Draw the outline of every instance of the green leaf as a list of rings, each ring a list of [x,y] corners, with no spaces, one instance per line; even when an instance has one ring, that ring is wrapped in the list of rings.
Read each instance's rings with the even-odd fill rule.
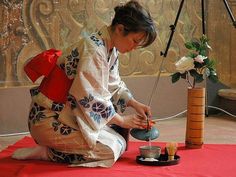
[[[194,78],[197,83],[199,83],[203,81],[204,79],[203,78],[203,74],[199,74],[196,70],[192,69],[191,71],[190,69],[190,75]]]
[[[217,83],[219,79],[217,75],[211,75],[208,77],[210,81],[211,80],[213,83]]]
[[[202,35],[202,37],[200,39],[201,43],[205,44],[205,43],[209,41],[209,40],[206,35]]]
[[[186,79],[187,75],[187,72],[183,73],[182,72],[181,77],[182,79]]]
[[[210,71],[210,76],[217,76],[217,74],[215,70],[213,69],[211,70]]]
[[[206,58],[204,61],[204,65],[209,66],[210,62],[209,58]]]
[[[193,41],[192,44],[193,45],[195,50],[198,51],[200,50],[200,43],[197,41]]]
[[[208,68],[210,72],[208,77],[209,79],[210,80],[215,83],[218,82],[219,79],[218,78],[216,71],[212,68]]]
[[[204,47],[203,49],[200,49],[199,54],[203,56],[206,56],[207,55],[207,51]]]
[[[192,69],[189,71],[191,76],[195,76],[193,75],[198,74],[196,70],[194,69]]]
[[[198,54],[194,53],[189,53],[189,55],[187,55],[191,58],[194,58],[198,56]]]
[[[196,69],[197,68],[202,68],[204,65],[204,63],[200,63],[195,61],[194,64]]]
[[[172,79],[172,83],[173,83],[177,82],[180,78],[181,77],[181,73],[180,72],[176,72],[178,73],[175,73],[171,75]]]
[[[193,46],[192,42],[186,42],[185,45],[186,48],[191,50],[195,50],[194,46]]]
[[[208,68],[215,68],[215,60],[211,60],[209,58],[208,61],[206,64]],[[205,63],[205,60],[204,61]]]
[[[204,79],[203,78],[203,74],[199,74],[197,75],[196,75],[195,79],[196,83],[199,83],[203,81]]]

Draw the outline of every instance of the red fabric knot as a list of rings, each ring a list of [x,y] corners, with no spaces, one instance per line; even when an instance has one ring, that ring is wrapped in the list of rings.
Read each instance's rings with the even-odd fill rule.
[[[24,70],[29,78],[30,78],[32,82],[35,82],[39,77],[44,75],[45,76],[47,77],[54,67],[59,56],[61,56],[62,52],[59,50],[53,49],[49,49],[39,54],[34,57],[24,66]]]
[[[62,55],[62,51],[54,49],[50,49],[41,53],[34,57],[25,65],[24,69],[28,77],[34,82],[41,76],[45,76],[42,81],[39,87],[39,90],[46,96],[50,99],[56,102],[65,103],[67,99],[68,90],[69,90],[73,80],[71,80],[67,77],[65,73],[56,63],[58,58]]]

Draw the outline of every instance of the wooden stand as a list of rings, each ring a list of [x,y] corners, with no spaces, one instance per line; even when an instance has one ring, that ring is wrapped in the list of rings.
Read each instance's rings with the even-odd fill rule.
[[[189,88],[188,91],[187,113],[186,133],[186,137],[185,142],[187,148],[201,148],[203,144],[204,138],[204,130],[205,110],[205,88]]]

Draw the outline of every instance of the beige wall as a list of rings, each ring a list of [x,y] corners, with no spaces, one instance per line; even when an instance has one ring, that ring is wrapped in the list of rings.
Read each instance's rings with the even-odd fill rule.
[[[29,88],[27,87],[12,87],[10,88],[0,88],[0,134],[12,133],[16,133],[28,131],[28,125],[27,121],[29,112],[30,97],[29,92]]]
[[[28,131],[27,122],[30,103],[31,101],[29,92],[30,86],[20,86],[22,87],[0,88],[0,134],[13,133],[23,132]],[[162,118],[174,115],[186,109],[186,87],[183,87],[183,82],[180,82],[175,85],[170,84],[170,80],[165,77],[162,77],[157,88],[150,106],[152,107],[153,118]],[[124,78],[124,82],[125,81],[135,97],[139,100],[147,104],[148,104],[156,77],[135,77],[133,78]],[[133,111],[129,108],[126,113],[130,113]]]

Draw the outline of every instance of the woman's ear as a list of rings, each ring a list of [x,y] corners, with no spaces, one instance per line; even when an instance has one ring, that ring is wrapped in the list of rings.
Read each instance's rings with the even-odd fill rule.
[[[117,24],[116,27],[116,33],[123,36],[124,34],[124,25],[120,24]]]

